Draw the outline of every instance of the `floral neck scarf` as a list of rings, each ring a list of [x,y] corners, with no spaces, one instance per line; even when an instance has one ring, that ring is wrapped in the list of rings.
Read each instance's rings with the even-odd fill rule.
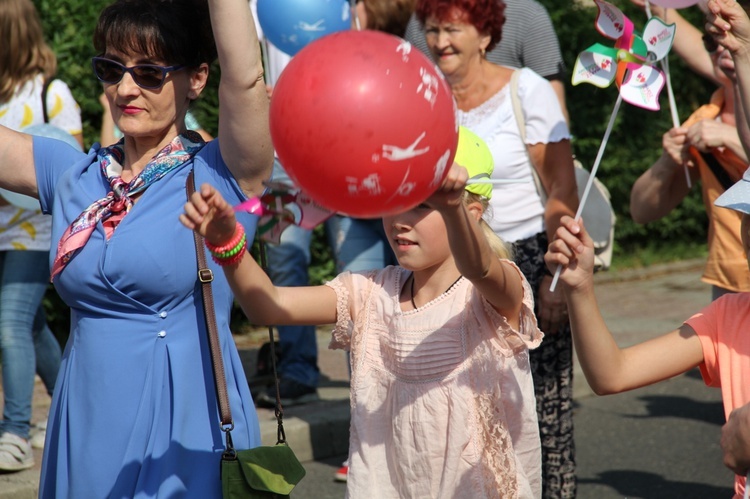
[[[100,149],[97,154],[102,174],[108,181],[112,189],[105,197],[94,202],[79,215],[64,232],[58,244],[56,256],[52,266],[51,280],[62,271],[77,251],[87,243],[98,222],[103,221],[107,240],[111,237],[117,225],[133,206],[133,198],[174,169],[192,158],[205,144],[199,134],[189,131],[185,134],[179,135],[154,156],[140,174],[127,183],[121,177],[124,155],[123,140],[109,147]]]

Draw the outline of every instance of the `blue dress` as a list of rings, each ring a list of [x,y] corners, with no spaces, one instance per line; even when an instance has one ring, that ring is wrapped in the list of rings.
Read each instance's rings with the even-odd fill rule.
[[[185,184],[190,169],[195,168],[197,185],[207,182],[215,186],[232,205],[246,199],[220,156],[217,139],[207,144],[195,157],[148,188],[107,242],[100,223],[89,240],[55,279],[56,290],[71,309],[71,328],[51,406],[43,461],[39,496],[43,498],[78,498],[221,497],[219,464],[224,442],[220,426],[200,289],[197,282],[197,265],[192,233],[177,220],[186,200]],[[53,215],[51,261],[55,255],[55,243],[73,219],[95,200],[103,198],[110,189],[96,162],[97,145],[86,155],[58,141],[34,137],[34,152],[41,207]],[[236,448],[250,448],[261,444],[259,426],[243,368],[229,329],[232,295],[221,269],[210,261],[214,274],[213,291],[234,425],[232,435]],[[241,220],[252,236],[257,219],[249,216]]]

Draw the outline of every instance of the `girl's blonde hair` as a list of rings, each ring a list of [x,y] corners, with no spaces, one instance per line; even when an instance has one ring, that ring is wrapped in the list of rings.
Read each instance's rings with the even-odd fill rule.
[[[483,217],[479,221],[480,226],[487,239],[490,246],[493,251],[499,258],[506,259],[512,259],[513,255],[512,246],[497,235]],[[489,209],[489,199],[466,190],[464,197],[464,202],[467,206],[472,203],[479,203],[482,207],[483,213],[487,213]]]
[[[47,79],[51,79],[55,75],[57,63],[55,55],[44,40],[42,26],[36,9],[31,0],[0,0],[0,104],[9,101],[15,92],[17,87],[41,73]]]

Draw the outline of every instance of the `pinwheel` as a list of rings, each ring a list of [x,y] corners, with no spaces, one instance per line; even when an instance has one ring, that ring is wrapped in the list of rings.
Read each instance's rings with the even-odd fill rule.
[[[597,43],[579,54],[574,67],[572,81],[573,86],[585,82],[603,88],[616,82],[621,98],[632,105],[652,110],[659,110],[659,95],[665,83],[665,77],[661,70],[653,66],[667,55],[672,46],[675,30],[675,24],[668,25],[658,18],[650,18],[641,34],[636,31],[632,22],[617,8],[603,0],[595,0],[599,11],[595,24],[596,28],[603,36],[615,40],[614,48]]]
[[[282,231],[293,224],[306,229],[312,229],[332,216],[334,212],[326,209],[316,203],[302,191],[287,183],[281,182],[269,182],[265,184],[268,189],[261,197],[254,197],[234,207],[235,211],[243,211],[260,216],[257,228],[257,233],[262,240],[274,244],[279,244]]]
[[[602,0],[594,0],[599,11],[595,23],[596,29],[604,36],[615,41],[613,48],[597,43],[580,53],[574,66],[572,80],[573,85],[585,82],[604,88],[615,82],[619,90],[618,97],[612,112],[588,180],[581,197],[575,219],[580,218],[593,183],[622,101],[650,110],[659,110],[659,95],[666,81],[664,73],[653,65],[666,57],[672,45],[676,28],[674,24],[667,25],[658,18],[650,18],[641,34],[636,31],[632,22],[616,7]],[[550,289],[555,289],[562,268],[558,265]]]

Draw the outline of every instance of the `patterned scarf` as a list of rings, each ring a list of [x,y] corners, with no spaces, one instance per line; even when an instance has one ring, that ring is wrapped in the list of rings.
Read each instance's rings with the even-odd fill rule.
[[[199,134],[189,131],[185,134],[179,135],[154,156],[140,174],[127,183],[121,177],[124,155],[123,140],[109,147],[100,149],[97,154],[101,172],[108,181],[112,189],[105,197],[94,202],[79,215],[66,230],[59,241],[51,275],[51,280],[64,269],[75,253],[86,244],[98,222],[102,220],[107,240],[111,237],[117,225],[133,206],[133,198],[174,169],[192,158],[205,144]]]

